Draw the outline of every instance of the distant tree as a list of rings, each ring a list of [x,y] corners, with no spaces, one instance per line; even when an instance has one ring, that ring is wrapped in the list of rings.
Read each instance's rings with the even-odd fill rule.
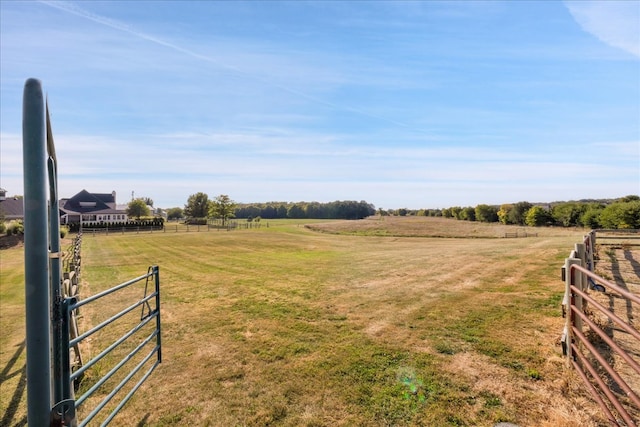
[[[462,208],[459,214],[459,219],[464,220],[471,221],[476,221],[475,208],[471,207],[464,207],[466,208]]]
[[[128,205],[126,212],[129,217],[134,217],[138,219],[144,216],[150,216],[150,211],[147,205],[143,199],[139,198],[131,201]]]
[[[183,217],[183,209],[179,207],[175,207],[167,209],[167,219],[170,220],[175,220],[179,219]]]
[[[476,221],[483,222],[498,222],[498,210],[495,206],[491,206],[486,204],[480,204],[475,207],[475,213]]]
[[[287,213],[287,217],[289,218],[300,219],[305,217],[305,212],[303,208],[298,204],[295,203],[289,207]]]
[[[543,226],[548,224],[553,221],[551,214],[543,208],[539,206],[532,206],[527,212],[525,217],[525,221],[526,225],[534,227],[537,226]]]
[[[397,215],[400,216],[407,216],[408,211],[407,210],[406,208],[401,208],[397,209]]]
[[[629,202],[636,201],[640,200],[640,196],[636,195],[628,195],[624,197],[623,197],[618,201],[623,202]]]
[[[312,203],[307,203],[304,207],[304,217],[307,218],[321,218],[324,216],[323,209],[320,203],[316,202],[310,202]]]
[[[587,207],[580,219],[580,223],[585,227],[593,229],[601,228],[600,220],[600,216],[605,207],[603,204],[597,203],[590,203]]]
[[[204,218],[208,216],[209,210],[209,199],[207,194],[200,192],[189,196],[187,203],[184,208],[184,215],[190,218]]]
[[[261,210],[260,216],[267,219],[273,219],[277,217],[277,208],[271,205],[267,206]]]
[[[607,206],[602,211],[599,218],[602,227],[614,229],[635,229],[640,228],[640,200],[634,200],[636,201],[624,202],[617,202]]]
[[[362,201],[356,203],[356,219],[360,219],[375,215],[376,210],[374,205],[366,202],[367,201],[362,200]]]
[[[213,201],[210,202],[209,216],[214,218],[218,218],[222,220],[222,225],[224,226],[229,218],[233,218],[236,205],[234,201],[230,199],[228,195],[218,195]]]
[[[532,206],[530,202],[522,201],[524,202],[519,202],[513,205],[513,208],[509,211],[508,218],[510,224],[525,225],[525,221],[527,212]]]
[[[141,199],[145,202],[145,204],[151,207],[155,206],[154,205],[154,200],[148,197],[145,197]]]
[[[565,227],[570,227],[582,225],[580,220],[587,207],[586,204],[574,202],[569,202],[565,203],[561,203],[553,206],[551,213],[554,220]]]
[[[456,219],[461,219],[460,216],[462,209],[462,208],[458,206],[453,206],[455,207],[451,207],[450,210],[452,217]]]
[[[509,219],[509,215],[512,209],[513,209],[513,205],[511,204],[504,204],[500,206],[500,208],[497,213],[499,220],[500,223],[505,224],[510,224]]]

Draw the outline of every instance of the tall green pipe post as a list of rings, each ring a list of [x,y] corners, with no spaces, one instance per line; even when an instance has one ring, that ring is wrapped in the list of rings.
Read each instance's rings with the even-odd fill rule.
[[[27,420],[30,427],[48,426],[50,421],[51,401],[50,334],[50,311],[49,274],[46,167],[45,141],[46,137],[45,120],[45,106],[41,81],[31,78],[26,81],[23,96],[23,153],[24,187],[24,236],[26,323]]]
[[[61,264],[60,231],[57,180],[57,162],[48,106],[48,101],[46,107],[46,142],[48,158],[47,163],[49,191],[49,223],[50,259],[50,298],[53,303],[52,318],[52,358],[53,364],[52,381],[53,387],[52,391],[54,404],[70,397],[68,375],[69,368],[65,369],[63,361],[66,351],[67,359],[69,351],[68,346],[64,347],[65,340],[62,333],[62,326],[67,313],[62,309],[62,301],[64,297],[61,287]]]

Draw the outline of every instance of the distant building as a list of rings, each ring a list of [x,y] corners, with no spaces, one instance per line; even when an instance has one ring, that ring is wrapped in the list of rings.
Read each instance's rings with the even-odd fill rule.
[[[126,207],[121,207],[116,204],[116,192],[108,193],[90,193],[84,190],[71,197],[70,199],[59,199],[60,217],[61,224],[81,223],[85,226],[89,226],[97,224],[109,224],[129,221],[126,211]]]
[[[24,219],[24,206],[22,197],[13,197],[7,198],[5,189],[0,188],[0,217],[4,218],[4,220],[20,220]]]

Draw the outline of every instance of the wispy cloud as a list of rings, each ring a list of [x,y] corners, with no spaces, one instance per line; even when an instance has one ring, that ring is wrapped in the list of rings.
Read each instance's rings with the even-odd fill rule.
[[[121,31],[196,59],[202,61],[213,64],[238,74],[245,78],[283,91],[311,102],[337,110],[368,117],[397,126],[410,127],[409,124],[390,118],[372,113],[361,108],[344,103],[337,103],[318,97],[306,92],[261,76],[246,69],[221,60],[211,55],[204,54],[139,30],[134,27],[113,19],[108,18],[88,11],[74,3],[62,1],[39,0],[44,4],[81,17],[116,30]]]
[[[565,1],[565,4],[574,18],[583,29],[607,44],[625,51],[640,58],[640,4],[634,0]]]
[[[600,196],[613,197],[635,191],[639,180],[637,68],[627,55],[605,46],[586,48],[574,35],[584,35],[568,16],[562,2],[135,2],[42,2],[0,2],[1,164],[1,186],[13,194],[22,188],[21,93],[25,77],[41,77],[49,96],[58,153],[62,195],[69,196],[83,188],[98,192],[117,191],[119,195],[149,195],[161,206],[179,206],[195,191],[229,194],[238,201],[363,199],[385,207],[429,207]]]

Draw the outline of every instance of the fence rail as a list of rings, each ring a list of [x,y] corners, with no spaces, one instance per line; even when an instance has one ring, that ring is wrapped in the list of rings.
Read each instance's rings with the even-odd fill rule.
[[[93,236],[102,235],[125,234],[129,233],[133,234],[150,233],[178,233],[199,232],[222,231],[247,230],[252,229],[259,229],[263,227],[270,228],[269,222],[262,223],[254,222],[241,223],[243,222],[230,222],[224,225],[210,223],[206,224],[166,223],[162,226],[123,227],[103,227],[97,228],[83,227],[83,234]],[[524,237],[526,236],[520,235],[516,237]]]
[[[158,365],[161,361],[160,291],[159,267],[151,266],[145,275],[140,276],[80,301],[70,297],[67,307],[68,319],[73,311],[83,306],[96,302],[107,296],[123,290],[141,282],[145,281],[144,295],[140,299],[74,339],[68,341],[67,345],[70,349],[94,334],[108,327],[136,309],[142,307],[142,312],[139,322],[132,328],[73,373],[69,373],[69,383],[72,383],[83,376],[86,372],[124,343],[132,339],[149,324],[155,322],[155,326],[151,332],[137,343],[136,347],[128,353],[103,376],[99,379],[83,394],[74,401],[74,411],[82,405],[108,381],[117,374],[123,371],[120,370],[139,353],[142,354],[143,349],[148,348],[150,343],[155,341],[155,345],[148,351],[144,357],[94,408],[78,426],[84,426],[94,419],[107,405],[146,365],[155,356],[155,361],[104,421],[101,425],[107,425]],[[149,283],[153,283],[153,292],[149,290]]]
[[[621,246],[640,246],[640,230],[634,229],[598,229],[596,231],[599,245],[614,246],[612,245]]]
[[[636,427],[640,413],[640,397],[620,372],[631,372],[640,377],[640,365],[632,355],[629,344],[623,345],[593,319],[597,316],[603,316],[610,330],[615,325],[621,332],[627,334],[625,341],[631,342],[632,347],[640,348],[640,333],[632,324],[619,317],[615,312],[615,307],[606,307],[589,294],[589,290],[595,290],[607,293],[625,301],[627,305],[640,304],[640,297],[615,283],[600,276],[595,273],[595,254],[596,242],[600,243],[599,231],[594,230],[585,237],[582,243],[576,244],[574,249],[566,260],[562,271],[565,284],[565,296],[563,302],[563,312],[566,322],[562,340],[564,353],[612,425]],[[611,357],[604,356],[612,351],[618,356],[621,363],[626,363],[626,367],[618,366]]]

